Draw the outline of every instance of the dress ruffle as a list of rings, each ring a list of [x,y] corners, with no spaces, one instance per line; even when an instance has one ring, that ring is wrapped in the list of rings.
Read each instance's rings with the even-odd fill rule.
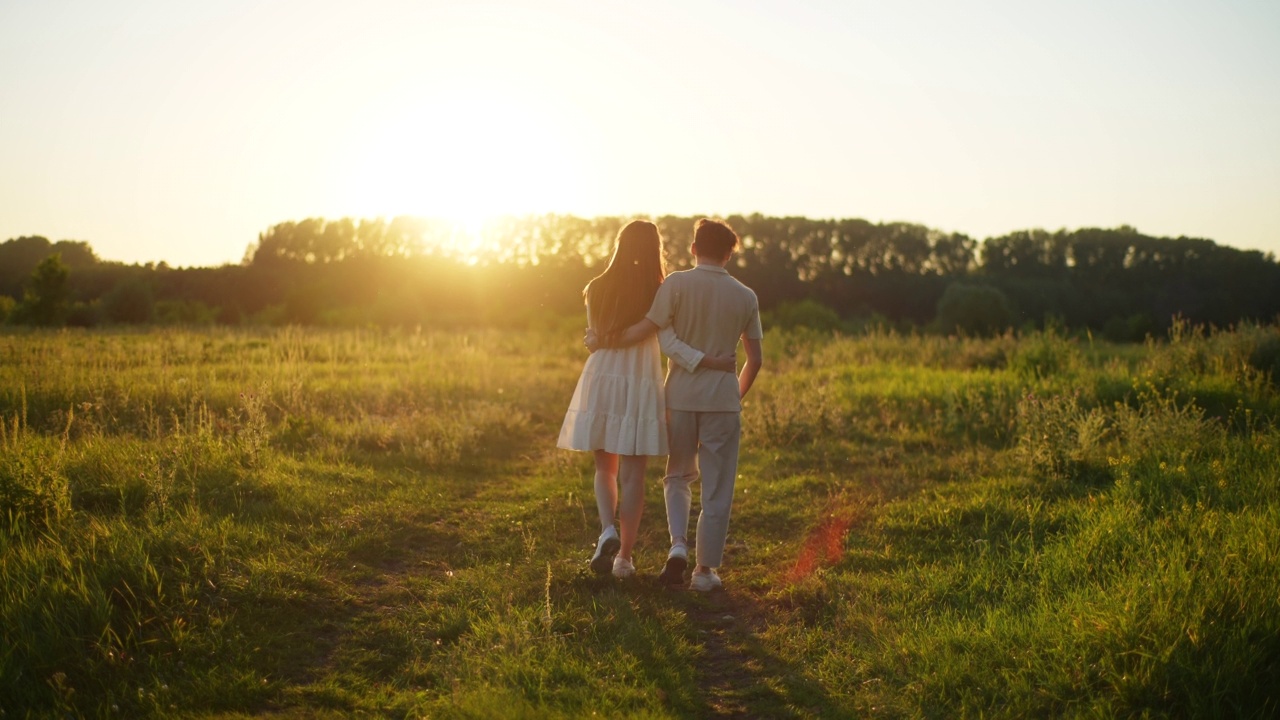
[[[564,419],[557,444],[560,448],[584,451],[602,450],[621,455],[664,455],[668,453],[665,400],[660,352],[657,338],[651,339],[629,348],[598,350],[587,359]]]

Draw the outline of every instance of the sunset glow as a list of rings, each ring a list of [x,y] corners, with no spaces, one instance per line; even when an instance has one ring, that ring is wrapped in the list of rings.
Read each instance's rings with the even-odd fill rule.
[[[30,234],[88,240],[104,258],[195,265],[237,261],[259,232],[276,223],[310,217],[442,216],[472,227],[495,215],[556,212],[582,216],[753,213],[915,222],[980,238],[1019,229],[1133,226],[1156,235],[1204,237],[1238,247],[1280,251],[1280,42],[1280,4],[1251,2],[1087,3],[753,3],[749,7],[708,2],[631,5],[493,0],[466,4],[380,0],[360,4],[234,1],[207,5],[136,0],[105,5],[53,0],[0,6],[0,170],[0,239]]]
[[[357,216],[423,215],[450,218],[476,237],[484,223],[500,215],[550,212],[564,206],[579,207],[586,205],[586,169],[574,159],[578,154],[571,140],[531,104],[474,90],[445,91],[370,118],[353,128],[345,144],[345,160],[335,181],[335,202]]]

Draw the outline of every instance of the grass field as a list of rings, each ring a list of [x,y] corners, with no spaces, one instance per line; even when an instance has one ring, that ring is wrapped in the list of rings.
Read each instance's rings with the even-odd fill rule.
[[[1125,348],[1047,333],[985,340],[875,334],[855,338],[769,333],[765,369],[745,409],[743,456],[721,593],[663,591],[652,583],[666,550],[660,462],[651,467],[635,581],[599,580],[583,572],[597,533],[589,456],[554,450],[554,439],[584,356],[576,322],[557,329],[508,333],[261,330],[11,333],[0,340],[0,717],[117,717],[953,717],[1114,716],[1275,717],[1280,704],[1280,395],[1257,359],[1279,343],[1275,327],[1208,333],[1180,325],[1162,342]]]

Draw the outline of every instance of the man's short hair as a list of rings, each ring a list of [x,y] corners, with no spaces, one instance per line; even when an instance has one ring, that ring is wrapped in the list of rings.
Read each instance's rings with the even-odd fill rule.
[[[727,222],[722,220],[703,218],[696,222],[694,241],[698,255],[719,260],[728,258],[737,247],[739,238]]]

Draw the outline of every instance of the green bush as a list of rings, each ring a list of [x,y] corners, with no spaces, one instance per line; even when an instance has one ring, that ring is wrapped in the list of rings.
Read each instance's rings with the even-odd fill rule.
[[[772,310],[764,313],[762,319],[765,326],[769,328],[793,329],[802,327],[825,332],[844,330],[845,325],[837,313],[833,310],[814,300],[807,299],[797,302],[784,302]]]
[[[138,324],[150,322],[154,314],[154,303],[152,291],[149,285],[139,279],[121,283],[112,289],[103,300],[103,310],[106,320],[113,323]]]
[[[1034,392],[1024,397],[1017,407],[1017,422],[1018,432],[1017,455],[1030,475],[1043,479],[1070,479],[1081,476],[1090,464],[1096,462],[1109,431],[1106,414],[1096,408],[1089,408],[1081,405],[1078,394],[1037,396]]]
[[[1248,359],[1249,365],[1261,372],[1269,374],[1270,379],[1273,384],[1280,384],[1280,328],[1272,328],[1270,332],[1263,336],[1250,354]]]
[[[68,485],[58,456],[54,451],[54,442],[46,438],[24,439],[23,444],[0,451],[0,527],[16,521],[21,525],[25,523],[42,526],[64,513],[71,506]]]
[[[39,263],[28,280],[23,301],[15,313],[21,323],[40,326],[61,326],[65,321],[69,305],[68,269],[58,253],[54,253]]]
[[[102,318],[101,303],[96,300],[89,302],[75,302],[69,308],[66,318],[66,325],[74,327],[94,327],[100,324]]]
[[[998,289],[990,286],[956,282],[949,285],[938,302],[935,323],[939,330],[946,333],[962,333],[970,335],[987,336],[998,334],[1011,327],[1014,320],[1014,313],[1007,297]]]
[[[1018,345],[1008,363],[1010,369],[1030,377],[1047,378],[1067,373],[1078,366],[1081,360],[1079,351],[1073,342],[1061,336],[1054,329],[1031,334],[1023,339]]]

